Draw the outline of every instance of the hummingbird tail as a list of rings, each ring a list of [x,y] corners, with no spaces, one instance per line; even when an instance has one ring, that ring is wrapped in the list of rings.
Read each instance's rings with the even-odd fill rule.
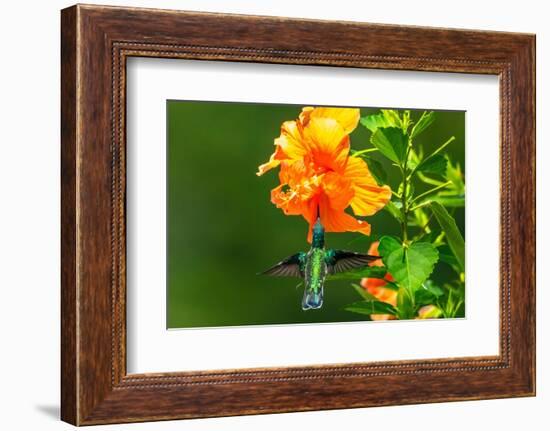
[[[314,309],[318,309],[322,307],[323,303],[323,290],[322,288],[318,290],[310,289],[305,289],[302,304],[302,309],[305,310]]]

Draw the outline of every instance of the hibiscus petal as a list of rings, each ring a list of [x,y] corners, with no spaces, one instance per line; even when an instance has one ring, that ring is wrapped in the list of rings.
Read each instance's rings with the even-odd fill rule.
[[[344,174],[345,178],[352,182],[354,189],[354,196],[350,203],[354,213],[360,216],[368,216],[374,214],[385,206],[389,201],[391,197],[391,189],[387,186],[378,186],[371,174],[365,161],[357,157],[349,157]]]
[[[348,214],[342,210],[337,210],[331,207],[329,199],[322,193],[319,203],[321,222],[325,228],[326,232],[359,232],[369,236],[371,228],[369,223],[365,221],[359,220]]]
[[[323,175],[322,184],[323,191],[332,209],[342,211],[348,207],[354,195],[354,191],[352,183],[348,180],[335,172],[330,172]]]
[[[311,107],[303,107],[298,119],[299,123],[303,126],[306,126],[309,121],[311,113],[312,113],[315,108]]]
[[[372,256],[380,256],[378,249],[379,243],[379,241],[375,241],[370,244],[370,245],[367,253]],[[370,262],[368,266],[380,266],[378,267],[384,266],[382,259],[381,258]]]
[[[373,296],[380,301],[396,306],[397,302],[397,291],[386,287],[384,287],[385,283],[382,284],[383,280],[379,280],[370,278],[364,278],[361,282],[361,286],[367,290]]]
[[[371,290],[375,288],[379,288],[384,286],[388,283],[383,279],[369,278],[363,278],[360,283],[362,287],[370,292]]]
[[[268,162],[259,166],[257,174],[259,176],[263,175],[266,172],[280,165],[281,161],[296,161],[302,159],[308,152],[308,148],[303,139],[295,121],[285,121],[281,127],[281,135],[273,141],[276,147],[275,151],[271,156]]]
[[[266,172],[278,166],[282,162],[280,161],[288,158],[280,146],[276,145],[276,150],[271,156],[268,162],[259,166],[256,175],[259,176],[263,175]]]
[[[296,160],[303,158],[308,153],[309,149],[303,138],[296,121],[285,121],[281,127],[281,136],[275,140],[276,145],[280,146],[289,159]]]
[[[303,131],[303,135],[306,140],[310,150],[310,155],[311,159],[318,169],[330,169],[336,171],[342,172],[345,168],[349,153],[350,146],[349,137],[346,133],[343,128],[336,120],[329,118],[312,118]]]
[[[337,121],[348,135],[350,133],[356,128],[360,118],[360,110],[355,108],[345,108],[323,107],[319,107],[310,111],[309,116],[311,118],[331,118]]]

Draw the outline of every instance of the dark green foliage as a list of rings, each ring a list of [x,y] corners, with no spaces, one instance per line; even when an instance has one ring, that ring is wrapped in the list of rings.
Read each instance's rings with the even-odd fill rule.
[[[435,112],[423,112],[415,123],[409,111],[381,110],[380,113],[363,117],[360,123],[371,132],[370,141],[379,153],[390,161],[399,174],[396,183],[387,182],[394,191],[394,198],[384,208],[401,226],[401,236],[382,236],[378,248],[388,274],[394,279],[385,286],[397,290],[396,306],[384,307],[374,295],[363,297],[363,301],[352,303],[346,310],[367,315],[369,310],[378,310],[369,314],[391,314],[400,319],[411,319],[417,317],[420,309],[425,306],[432,306],[427,313],[427,317],[464,317],[464,262],[465,246],[463,236],[456,220],[447,209],[463,208],[465,191],[463,175],[459,163],[453,164],[446,153],[450,144],[455,140],[454,135],[429,153],[423,145],[414,141],[421,135],[426,137],[426,131],[437,124]],[[451,275],[443,276],[446,267],[452,269]],[[446,281],[439,285],[435,280]],[[359,286],[353,285],[356,292]]]

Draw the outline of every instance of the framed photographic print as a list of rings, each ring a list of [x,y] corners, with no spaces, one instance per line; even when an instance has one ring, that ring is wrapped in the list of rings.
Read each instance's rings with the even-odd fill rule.
[[[62,11],[62,420],[80,425],[526,396],[535,394],[535,40],[534,35],[157,10],[77,5]]]

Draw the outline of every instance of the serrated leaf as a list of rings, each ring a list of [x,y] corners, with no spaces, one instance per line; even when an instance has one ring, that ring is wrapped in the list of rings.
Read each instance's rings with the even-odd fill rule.
[[[385,128],[378,128],[371,137],[371,143],[385,156],[392,161],[400,165],[403,164],[406,154],[408,143],[408,137],[400,128],[392,127],[387,127]]]
[[[344,310],[360,314],[370,315],[373,314],[386,314],[397,315],[397,310],[391,304],[380,301],[370,301],[367,300],[355,302],[344,307]]]
[[[373,133],[379,128],[384,127],[392,127],[397,125],[391,122],[382,114],[376,114],[360,118],[360,123]]]
[[[433,112],[424,112],[421,117],[413,127],[411,131],[411,139],[415,138],[417,136],[428,127],[432,124],[435,119],[435,113]]]
[[[385,267],[381,266],[364,266],[366,267],[352,269],[352,270],[336,274],[332,274],[327,277],[328,280],[356,280],[367,277],[368,278],[374,278],[383,279],[387,271]]]
[[[437,249],[431,244],[426,242],[418,242],[407,245],[402,245],[394,237],[382,237],[378,249],[388,271],[400,285],[413,292],[428,278],[437,262],[439,257]]]
[[[446,175],[447,167],[447,159],[444,155],[436,154],[428,157],[421,162],[416,168],[417,171],[428,173],[436,174],[444,176]]]
[[[390,236],[382,236],[379,242],[378,251],[382,257],[387,256],[393,252],[402,248],[402,244],[396,237]]]
[[[431,202],[430,207],[446,236],[448,245],[453,252],[457,260],[459,267],[463,272],[465,268],[465,242],[458,228],[454,219],[440,203],[436,202]],[[388,266],[388,268],[391,273],[391,269]]]
[[[381,112],[384,117],[392,127],[396,127],[403,128],[403,122],[399,115],[399,113],[397,110],[389,109],[382,109]],[[403,111],[403,118],[408,122],[410,115],[410,111]]]

